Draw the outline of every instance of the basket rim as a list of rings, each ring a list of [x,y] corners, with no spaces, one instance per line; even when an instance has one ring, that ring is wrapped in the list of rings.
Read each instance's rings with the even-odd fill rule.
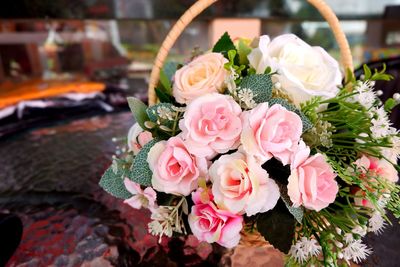
[[[155,89],[159,81],[161,70],[166,60],[171,49],[179,37],[188,25],[201,13],[207,8],[219,0],[198,0],[183,14],[171,29],[164,40],[155,59],[150,76],[148,90],[148,98],[149,106],[156,104],[157,100],[157,96],[155,92]],[[353,61],[350,46],[341,26],[338,18],[334,12],[324,0],[307,0],[307,2],[314,6],[328,23],[333,33],[340,50],[341,62],[345,72],[346,80],[351,77],[346,76],[354,72]]]

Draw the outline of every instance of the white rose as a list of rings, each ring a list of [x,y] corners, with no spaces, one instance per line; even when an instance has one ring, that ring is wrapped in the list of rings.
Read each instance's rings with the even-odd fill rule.
[[[265,35],[260,37],[259,47],[252,50],[248,57],[251,66],[255,69],[258,74],[263,73],[269,65],[273,70],[279,73],[273,76],[274,82],[279,82],[281,85],[281,90],[289,96],[296,106],[298,106],[308,100],[315,96],[322,96],[324,99],[336,96],[339,91],[337,86],[341,84],[342,76],[340,71],[338,62],[328,54],[325,50],[320,47],[312,47],[296,36],[292,34],[286,34],[278,37],[271,41],[269,37]]]

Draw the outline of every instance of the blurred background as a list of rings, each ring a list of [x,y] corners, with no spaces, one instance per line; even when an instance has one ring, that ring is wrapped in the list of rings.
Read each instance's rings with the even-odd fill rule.
[[[0,267],[8,260],[8,266],[178,266],[190,265],[199,266],[229,264],[220,248],[197,244],[195,240],[172,239],[158,245],[157,240],[147,234],[145,229],[148,213],[127,209],[120,201],[106,195],[97,185],[100,176],[109,164],[116,149],[123,146],[125,133],[134,122],[128,110],[125,97],[131,95],[146,100],[148,77],[156,54],[169,29],[194,0],[15,0],[1,2],[0,7],[0,215],[0,234],[7,233],[6,226],[16,233],[21,232],[21,242],[15,254],[10,244],[19,244],[18,234],[10,236],[15,242],[0,238]],[[173,48],[169,58],[183,62],[189,58],[193,50],[207,51],[223,32],[228,31],[233,38],[242,37],[253,38],[265,33],[273,37],[285,33],[293,33],[313,45],[321,46],[335,57],[339,58],[339,50],[327,24],[313,7],[303,0],[221,0],[207,10],[188,27]],[[395,78],[393,82],[376,85],[384,91],[383,100],[400,89],[400,0],[325,0],[337,14],[351,46],[356,68],[365,63],[380,68],[386,62],[389,71]],[[368,241],[376,252],[364,266],[398,266],[398,228],[390,227],[383,237],[369,237]],[[399,125],[400,115],[392,115],[393,124]],[[381,246],[379,240],[386,240]]]
[[[60,0],[56,1],[36,0],[16,0],[3,2],[0,12],[0,124],[2,120],[12,116],[19,119],[27,116],[25,110],[39,109],[43,107],[76,105],[80,102],[92,105],[109,112],[125,102],[119,95],[128,94],[146,98],[146,84],[153,61],[162,41],[176,20],[195,1],[191,0]],[[242,37],[253,38],[266,33],[272,37],[285,33],[293,33],[313,45],[321,46],[338,59],[339,53],[338,48],[327,24],[313,7],[303,0],[243,0],[239,1],[221,0],[207,10],[194,22],[189,26],[174,47],[170,55],[172,59],[183,61],[190,56],[193,49],[205,51],[227,30],[233,38]],[[400,0],[327,0],[340,19],[351,46],[356,67],[363,63],[396,58],[400,53],[400,23],[398,17]],[[39,99],[59,99],[61,95],[67,101],[55,103],[31,101]]]

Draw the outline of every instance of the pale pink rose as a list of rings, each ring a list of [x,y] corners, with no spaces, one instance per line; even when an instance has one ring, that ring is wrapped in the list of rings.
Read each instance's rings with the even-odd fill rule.
[[[276,204],[280,196],[279,188],[275,182],[269,178],[268,173],[263,169],[258,161],[252,156],[248,156],[240,150],[232,154],[222,156],[212,164],[209,170],[209,175],[212,182],[213,182],[212,189],[215,201],[219,207],[223,207],[233,213],[238,214],[246,213],[247,216],[251,216],[261,212],[265,212],[273,208]]]
[[[318,211],[326,207],[330,204],[333,203],[339,190],[338,185],[335,179],[336,175],[330,165],[326,161],[323,155],[318,153],[309,157],[310,149],[302,142],[301,142],[295,155],[291,168],[291,174],[288,179],[288,194],[295,207],[303,205],[305,208]]]
[[[161,192],[169,193],[179,195],[188,195],[198,187],[198,177],[205,177],[207,170],[207,162],[205,158],[196,157],[188,151],[188,147],[181,138],[180,136],[170,138],[168,141],[162,141],[155,144],[149,151],[147,160],[150,168],[153,173],[152,180],[153,188]]]
[[[226,210],[219,209],[212,200],[212,196],[204,196],[205,191],[201,187],[198,190],[192,193],[192,197],[194,204],[188,218],[188,221],[193,234],[195,236],[201,241],[205,241],[209,243],[213,243],[215,242],[225,247],[230,248],[235,247],[239,243],[243,220],[242,216],[233,214]]]
[[[183,119],[180,119],[179,126],[182,131],[182,135],[191,151],[196,156],[211,158],[217,154],[221,154],[238,147],[240,139],[240,134],[242,130],[242,123],[240,117],[241,113],[241,109],[231,96],[214,93],[202,96],[194,100],[187,107]]]
[[[367,172],[370,177],[377,176],[383,178],[391,182],[396,183],[398,180],[398,174],[396,169],[391,163],[384,159],[379,159],[375,157],[363,155],[362,157],[355,162],[355,164],[358,168],[360,172],[367,174]]]
[[[220,53],[208,53],[195,58],[193,61],[176,71],[174,78],[173,91],[173,95],[178,103],[182,103],[183,104],[188,103],[194,99],[205,94],[215,92],[223,92],[225,78],[228,74],[223,65],[229,61]]]
[[[137,155],[144,145],[145,145],[153,139],[152,135],[150,132],[146,131],[143,130],[138,123],[135,123],[130,129],[128,133],[128,149],[134,153],[134,155]]]
[[[274,157],[280,160],[284,165],[289,164],[293,153],[296,149],[302,133],[302,122],[300,117],[295,113],[290,111],[278,104],[269,107],[268,103],[261,103],[253,109],[249,111],[243,112],[242,118],[243,122],[243,130],[241,136],[241,140],[244,150],[250,155],[254,156],[261,161],[264,162]]]
[[[124,204],[125,203],[136,209],[141,209],[142,207],[151,209],[152,210],[157,207],[156,202],[156,192],[150,187],[148,187],[143,190],[140,185],[134,182],[127,178],[125,178],[124,181],[125,186],[128,191],[133,195],[131,198],[124,200]]]

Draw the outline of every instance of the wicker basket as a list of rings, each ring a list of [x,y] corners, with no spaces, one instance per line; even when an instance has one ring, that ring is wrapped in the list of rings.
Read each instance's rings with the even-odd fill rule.
[[[195,18],[203,11],[218,0],[199,0],[189,8],[181,17],[172,28],[166,37],[161,46],[154,63],[149,82],[148,93],[149,105],[154,105],[157,101],[157,97],[155,93],[155,88],[157,85],[159,80],[160,72],[167,58],[169,52],[172,47],[181,34],[189,24]],[[338,18],[329,6],[322,0],[306,0],[318,10],[328,23],[333,33],[339,47],[340,48],[341,62],[344,69],[353,71],[353,64],[351,52],[347,39],[340,25]]]
[[[164,64],[170,50],[178,38],[191,21],[203,11],[218,0],[199,0],[188,9],[176,23],[170,31],[161,46],[154,63],[149,82],[148,93],[149,105],[154,105],[157,101],[157,97],[155,93],[155,88],[158,84],[160,72]],[[344,69],[347,70],[353,71],[353,64],[351,52],[348,42],[344,33],[340,26],[339,20],[330,7],[322,0],[306,0],[318,10],[328,23],[332,31],[340,49],[341,63]],[[242,232],[241,246],[249,247],[249,246],[270,248],[271,247],[259,233],[253,233],[251,234]]]

